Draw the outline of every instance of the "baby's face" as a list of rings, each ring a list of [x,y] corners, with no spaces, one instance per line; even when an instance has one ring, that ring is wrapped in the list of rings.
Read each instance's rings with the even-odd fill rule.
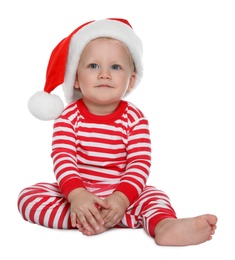
[[[136,76],[134,69],[134,65],[127,47],[122,43],[114,39],[98,38],[88,43],[82,52],[78,66],[75,87],[81,90],[83,98],[92,102],[103,104],[107,104],[119,102],[128,90],[129,92],[134,85]]]

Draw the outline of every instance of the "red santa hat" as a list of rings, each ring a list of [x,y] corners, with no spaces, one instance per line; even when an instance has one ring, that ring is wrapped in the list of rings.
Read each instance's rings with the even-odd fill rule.
[[[135,88],[141,80],[143,74],[142,57],[142,43],[140,39],[136,34],[128,21],[124,19],[109,18],[107,19],[92,21],[86,23],[80,26],[76,29],[67,37],[62,40],[54,49],[51,54],[48,65],[46,75],[46,80],[44,90],[37,92],[29,99],[28,104],[29,111],[37,118],[41,120],[51,120],[55,119],[60,115],[64,108],[63,102],[59,96],[51,93],[56,87],[62,85],[63,90],[66,102],[69,103],[78,99],[81,98],[81,92],[74,88],[75,78],[80,56],[85,46],[92,40],[101,37],[110,37],[118,40],[122,42],[127,46],[131,53],[136,67],[136,77]]]

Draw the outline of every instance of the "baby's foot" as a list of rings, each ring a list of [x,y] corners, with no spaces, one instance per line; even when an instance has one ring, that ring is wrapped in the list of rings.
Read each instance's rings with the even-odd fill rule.
[[[196,245],[207,241],[212,239],[212,235],[214,235],[216,227],[217,219],[216,215],[206,214],[205,215],[197,216],[198,217],[179,219],[165,219],[159,222],[155,228],[155,241],[158,245],[167,246],[181,246]]]

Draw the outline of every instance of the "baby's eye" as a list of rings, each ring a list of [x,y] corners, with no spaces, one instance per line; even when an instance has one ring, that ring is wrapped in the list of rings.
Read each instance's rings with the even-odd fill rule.
[[[121,69],[120,65],[115,64],[111,66],[113,68],[111,69],[117,70]]]
[[[88,67],[92,69],[96,69],[100,66],[96,65],[98,64],[92,63],[91,64],[90,63]]]

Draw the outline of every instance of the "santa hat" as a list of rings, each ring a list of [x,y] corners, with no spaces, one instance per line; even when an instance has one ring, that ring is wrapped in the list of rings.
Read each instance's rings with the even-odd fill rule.
[[[46,75],[46,80],[44,90],[37,92],[29,99],[28,104],[29,111],[37,118],[41,120],[51,120],[56,119],[60,115],[64,108],[63,102],[59,96],[51,93],[57,86],[62,85],[63,90],[66,102],[69,103],[78,99],[81,98],[81,92],[74,88],[75,78],[80,56],[84,48],[90,41],[99,37],[110,37],[118,40],[122,42],[127,46],[131,53],[136,67],[136,77],[135,88],[141,80],[143,74],[142,57],[142,43],[140,39],[136,34],[127,20],[123,19],[110,18],[107,19],[92,21],[85,23],[76,29],[67,37],[62,40],[54,49],[51,54],[48,65]]]

